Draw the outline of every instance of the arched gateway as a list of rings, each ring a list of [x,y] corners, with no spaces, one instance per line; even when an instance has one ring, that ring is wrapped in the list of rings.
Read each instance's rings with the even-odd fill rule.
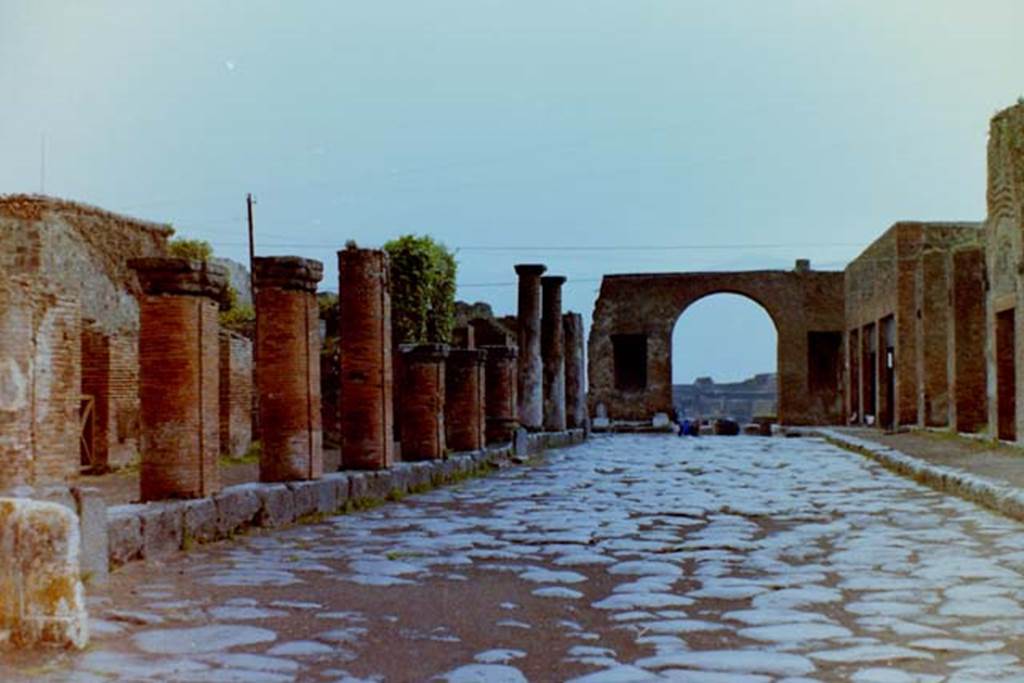
[[[718,292],[743,295],[762,305],[773,321],[778,334],[778,416],[780,423],[797,425],[842,423],[842,332],[844,324],[844,273],[811,271],[804,261],[793,271],[706,272],[614,275],[604,276],[596,305],[589,340],[589,405],[592,416],[602,403],[609,418],[623,420],[648,420],[655,414],[672,412],[671,352],[673,327],[681,314],[693,302]]]

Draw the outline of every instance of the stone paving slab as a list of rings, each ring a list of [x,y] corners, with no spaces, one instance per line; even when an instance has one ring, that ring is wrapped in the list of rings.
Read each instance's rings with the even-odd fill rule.
[[[582,429],[559,432],[527,434],[516,447],[508,444],[472,453],[456,453],[444,460],[395,464],[391,469],[369,472],[346,471],[327,474],[323,479],[305,482],[273,483],[248,482],[226,487],[210,498],[142,504],[115,505],[107,509],[107,543],[110,566],[116,567],[135,560],[163,558],[188,548],[195,542],[208,542],[231,537],[251,527],[276,528],[351,509],[368,508],[471,476],[507,466],[525,455],[582,443],[586,437]]]
[[[940,437],[923,434],[914,439],[903,439],[904,443],[914,449],[913,455],[881,442],[885,435],[861,430],[854,430],[821,428],[817,430],[822,436],[836,444],[869,457],[891,470],[933,488],[982,505],[1019,521],[1024,521],[1024,489],[1015,484],[1024,473],[1024,458],[1010,454],[986,453],[985,457],[972,460],[969,454],[978,449],[968,441],[957,443],[956,437],[944,438],[937,449],[934,441]],[[993,459],[1000,461],[998,469],[994,467]],[[941,464],[943,460],[954,464]]]

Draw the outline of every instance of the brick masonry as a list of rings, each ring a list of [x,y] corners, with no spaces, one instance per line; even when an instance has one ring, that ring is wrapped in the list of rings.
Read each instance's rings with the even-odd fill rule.
[[[226,285],[226,273],[218,267],[187,260],[164,258],[133,261],[145,292],[141,301],[140,352],[140,385],[142,428],[142,456],[140,472],[141,497],[143,501],[209,496],[219,489],[218,457],[220,452],[219,367],[219,300],[223,297]]]
[[[561,288],[566,280],[565,276],[545,276],[541,278],[542,295],[541,350],[543,374],[543,426],[546,431],[560,431],[566,428],[565,379],[565,353]]]
[[[565,401],[566,423],[568,428],[582,428],[586,424],[587,414],[585,381],[586,381],[585,371],[584,330],[582,314],[569,312],[563,315],[563,326],[565,357]]]
[[[820,424],[840,421],[843,408],[840,388],[841,348],[818,350],[811,342],[813,332],[841,336],[843,328],[843,273],[803,270],[767,271],[609,275],[603,278],[588,342],[588,399],[591,415],[597,415],[601,406],[609,418],[625,420],[650,420],[655,413],[672,413],[671,361],[673,329],[678,318],[690,304],[713,293],[728,292],[743,295],[762,305],[772,319],[778,334],[779,420],[791,424]],[[621,384],[623,377],[616,377],[615,344],[629,341],[624,354],[637,364],[638,375],[627,378],[637,383]],[[837,369],[831,384],[812,389],[811,363],[817,359],[833,363]]]
[[[486,442],[485,427],[486,386],[485,367],[487,351],[477,349],[463,349],[451,348],[447,359],[445,369],[445,414],[446,436],[448,447],[456,451],[474,451],[483,448]]]
[[[72,484],[78,476],[80,459],[79,446],[79,425],[81,366],[81,332],[78,301],[52,285],[45,285],[33,278],[13,275],[0,282],[0,435],[0,459],[5,465],[0,471],[0,492],[21,486],[40,487]]]
[[[516,392],[517,388],[518,350],[516,346],[502,345],[487,345],[479,347],[487,353],[485,364],[485,439],[487,444],[504,443],[510,441],[518,425]]]
[[[517,394],[519,423],[528,429],[541,430],[543,423],[543,367],[541,357],[541,290],[540,279],[547,266],[539,264],[519,264],[514,267],[518,277],[518,292],[516,326],[519,354]]]
[[[400,435],[403,461],[435,460],[443,457],[447,449],[445,419],[446,359],[449,353],[448,346],[428,344],[407,346],[402,349],[403,380],[400,401]]]
[[[340,387],[339,426],[343,467],[347,469],[380,469],[389,467],[394,460],[394,419],[389,262],[385,251],[351,248],[339,251],[339,305],[341,325],[339,341]]]
[[[259,389],[261,444],[260,479],[269,482],[319,478],[323,472],[321,412],[319,310],[315,294],[323,270],[321,262],[295,257],[259,257],[255,262],[257,329],[256,359],[259,365],[256,373]]]

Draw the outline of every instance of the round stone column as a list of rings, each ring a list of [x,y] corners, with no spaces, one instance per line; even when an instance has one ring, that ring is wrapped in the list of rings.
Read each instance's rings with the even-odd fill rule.
[[[475,349],[463,349],[451,348],[449,352],[445,369],[445,417],[447,444],[452,451],[474,451],[483,448],[485,444],[485,426],[486,384],[485,373],[486,351]]]
[[[543,376],[541,356],[541,275],[546,271],[546,266],[539,264],[519,264],[514,267],[519,278],[518,288],[517,332],[519,355],[517,386],[517,411],[520,424],[530,430],[539,431],[543,426]]]
[[[227,271],[223,267],[194,260],[174,258],[133,259],[129,265],[136,270],[143,292],[140,302],[139,374],[142,435],[140,477],[141,500],[145,501],[208,496],[220,489],[218,468],[219,442],[219,308],[227,287]]]
[[[543,364],[543,428],[547,431],[561,431],[566,429],[565,376],[564,336],[561,309],[561,287],[567,279],[563,276],[546,276],[541,278],[543,309],[541,331],[541,352]]]
[[[318,261],[291,256],[256,257],[254,264],[256,291],[255,304],[257,319],[256,352],[260,435],[261,439],[260,480],[266,482],[317,479],[323,474],[321,409],[319,309],[316,297],[317,283],[322,279],[323,265]]]
[[[385,251],[362,249],[352,246],[338,252],[339,274],[339,347],[340,365],[339,428],[341,436],[342,469],[380,469],[390,467],[393,461],[394,434],[391,315],[389,273],[389,261]]]
[[[406,461],[441,459],[446,450],[445,419],[445,381],[446,361],[449,351],[447,346],[438,344],[402,346],[403,381],[400,402],[400,428],[402,459]]]
[[[518,349],[513,346],[489,346],[479,347],[487,353],[485,368],[485,415],[486,423],[485,430],[486,444],[510,442],[518,425],[516,395],[517,391]]]
[[[586,409],[585,378],[584,335],[582,314],[570,312],[563,315],[563,326],[565,357],[565,397],[566,427],[571,428],[581,428],[585,426],[587,414]]]

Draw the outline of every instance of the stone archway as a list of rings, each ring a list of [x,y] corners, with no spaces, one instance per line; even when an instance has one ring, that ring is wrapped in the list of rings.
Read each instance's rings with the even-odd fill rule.
[[[746,297],[761,305],[773,321],[778,334],[778,418],[784,424],[833,424],[842,422],[842,333],[844,322],[843,272],[791,271],[759,271],[614,275],[604,276],[595,309],[589,343],[589,404],[592,415],[601,403],[612,420],[648,420],[655,414],[672,412],[671,350],[673,327],[680,316],[693,302],[716,293],[731,293]]]

